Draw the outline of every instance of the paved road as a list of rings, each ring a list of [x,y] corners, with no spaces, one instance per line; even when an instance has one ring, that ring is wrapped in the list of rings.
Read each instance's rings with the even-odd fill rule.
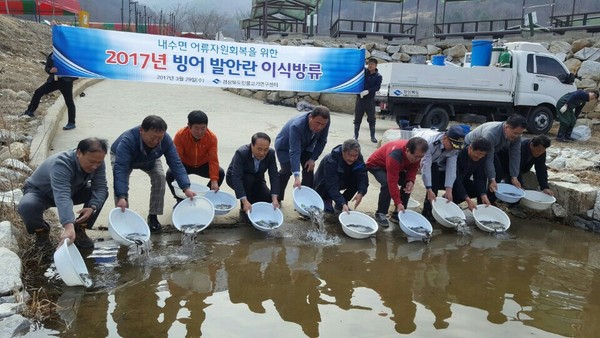
[[[145,116],[155,114],[164,118],[168,125],[168,133],[172,135],[187,123],[187,114],[192,110],[199,109],[205,111],[209,117],[209,127],[219,137],[219,153],[220,165],[226,170],[235,151],[240,146],[250,142],[251,135],[259,131],[267,132],[273,140],[285,122],[299,112],[292,108],[265,104],[260,101],[239,96],[217,88],[155,84],[105,80],[86,89],[86,97],[77,97],[77,128],[70,131],[58,131],[51,144],[51,152],[61,151],[76,147],[78,141],[86,137],[94,136],[108,139],[111,143],[125,130],[140,124]],[[130,207],[145,218],[148,210],[149,182],[148,175],[136,169],[130,178]],[[328,141],[324,154],[328,153],[331,149],[353,135],[352,114],[332,113],[332,124]],[[370,176],[370,189],[363,203],[357,210],[375,212],[379,184]],[[108,155],[106,161],[110,196],[96,226],[107,225],[108,219],[108,212],[113,206],[112,171]],[[368,125],[365,120],[362,124],[361,137],[362,151],[366,158],[376,149],[376,145],[368,141]],[[168,190],[165,196],[165,213],[158,219],[164,224],[170,224],[171,210],[174,201]],[[292,199],[288,198],[283,203],[282,209],[287,219],[294,220],[297,215],[293,209]],[[222,224],[236,222],[238,215],[237,208],[224,217],[215,217],[215,223]],[[395,127],[395,122],[387,120],[377,120],[377,134],[379,138],[386,129]],[[207,182],[203,177],[191,176],[192,181]],[[234,193],[224,182],[221,189]],[[66,123],[66,113],[60,122],[61,127]],[[286,195],[291,197],[291,180]]]

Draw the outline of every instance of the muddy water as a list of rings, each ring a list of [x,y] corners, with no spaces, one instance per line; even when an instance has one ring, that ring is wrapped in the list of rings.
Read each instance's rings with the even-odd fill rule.
[[[509,228],[510,237],[496,238],[473,228],[471,237],[460,237],[452,232],[436,229],[430,243],[408,243],[397,226],[364,240],[351,240],[329,222],[328,233],[340,240],[319,244],[306,237],[309,227],[286,225],[268,235],[247,227],[234,229],[210,228],[198,236],[196,247],[182,251],[180,234],[154,236],[149,258],[140,257],[133,248],[128,251],[105,242],[87,262],[96,286],[89,290],[64,287],[57,302],[63,306],[59,319],[44,324],[47,329],[62,337],[133,337],[144,333],[159,337],[196,337],[202,335],[210,337],[297,337],[392,336],[411,333],[421,337],[438,335],[459,337],[483,335],[487,337],[562,336],[597,337],[600,330],[600,236],[559,225],[522,222]]]

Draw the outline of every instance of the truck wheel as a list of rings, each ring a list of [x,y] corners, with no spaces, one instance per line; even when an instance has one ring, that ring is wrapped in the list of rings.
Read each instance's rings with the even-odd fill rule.
[[[447,128],[449,121],[449,116],[445,108],[438,107],[434,107],[424,116],[421,123],[421,127],[428,128],[435,128],[439,130],[444,130]]]
[[[551,129],[553,122],[553,114],[551,110],[546,106],[539,106],[534,109],[528,113],[527,119],[528,125],[528,131],[533,134],[545,134]]]

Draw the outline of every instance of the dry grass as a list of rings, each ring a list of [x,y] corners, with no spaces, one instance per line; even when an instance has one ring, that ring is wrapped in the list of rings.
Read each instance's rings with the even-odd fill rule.
[[[57,304],[49,300],[49,298],[46,292],[42,287],[31,292],[31,299],[27,303],[27,307],[23,310],[22,315],[28,318],[38,324],[43,322],[56,314]],[[20,296],[22,294],[17,291],[17,301],[21,302],[25,300]]]

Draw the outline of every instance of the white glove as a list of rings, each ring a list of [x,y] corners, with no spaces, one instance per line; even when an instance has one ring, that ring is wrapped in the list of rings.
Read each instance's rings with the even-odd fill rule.
[[[363,97],[369,94],[369,91],[367,90],[362,90],[364,91],[360,92],[360,94],[359,94],[361,98],[365,98]]]
[[[567,109],[567,105],[563,105],[560,109],[561,114],[562,113],[565,113]]]

